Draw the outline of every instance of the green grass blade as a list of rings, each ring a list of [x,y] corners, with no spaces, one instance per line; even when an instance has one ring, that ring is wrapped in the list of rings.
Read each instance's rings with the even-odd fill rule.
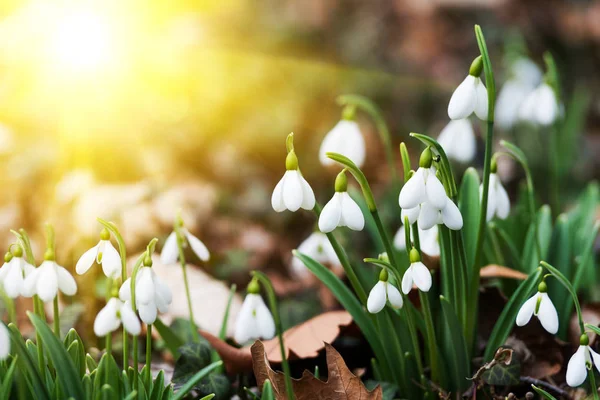
[[[180,400],[184,398],[194,387],[199,381],[205,377],[211,372],[219,367],[223,364],[221,360],[213,363],[202,369],[186,382],[186,384],[179,389],[173,398],[176,400]]]
[[[535,392],[537,392],[543,399],[550,400],[557,400],[556,398],[544,390],[532,384],[531,386]]]
[[[25,375],[28,387],[32,394],[36,395],[36,400],[50,400],[51,396],[44,382],[44,378],[41,376],[36,363],[29,352],[17,327],[13,324],[9,324],[8,328],[9,328],[11,337],[12,351],[18,358],[19,372]]]
[[[445,343],[450,345],[445,347],[445,360],[449,368],[448,373],[451,378],[449,381],[450,386],[448,389],[453,391],[458,390],[462,391],[470,385],[469,376],[470,378],[470,361],[468,355],[466,344],[461,325],[454,310],[448,300],[440,295],[440,301],[442,308],[442,312],[445,323],[445,334],[447,337]]]
[[[470,167],[465,172],[463,176],[460,188],[458,205],[462,215],[464,223],[462,231],[464,239],[468,265],[473,265],[477,241],[480,207],[480,199],[479,190],[480,182],[478,173],[474,168]],[[471,270],[468,277],[471,277]]]

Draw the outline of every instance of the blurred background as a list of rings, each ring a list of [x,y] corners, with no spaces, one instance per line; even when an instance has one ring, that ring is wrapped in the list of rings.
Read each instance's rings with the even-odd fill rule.
[[[480,23],[487,38],[499,90],[508,76],[507,65],[514,47],[544,69],[542,54],[548,50],[556,57],[566,108],[574,98],[581,112],[574,149],[567,156],[575,160],[562,188],[575,196],[584,183],[600,175],[600,99],[597,94],[600,83],[600,3],[595,1],[513,0],[340,0],[78,1],[3,0],[0,4],[0,175],[3,189],[0,199],[0,237],[5,249],[13,241],[8,229],[24,227],[41,247],[44,221],[53,222],[57,231],[57,258],[72,271],[80,254],[98,241],[97,215],[115,221],[122,231],[130,254],[139,253],[153,236],[164,240],[179,209],[189,229],[206,243],[212,254],[211,262],[195,269],[198,274],[192,285],[198,309],[220,296],[225,303],[230,282],[246,285],[250,268],[271,271],[282,293],[293,293],[298,284],[289,275],[290,252],[313,230],[315,216],[308,212],[276,214],[270,206],[271,191],[284,172],[285,136],[293,131],[302,170],[322,204],[332,195],[336,169],[324,170],[317,159],[321,138],[340,120],[341,110],[334,100],[340,94],[355,93],[369,97],[380,106],[391,129],[398,166],[397,144],[406,141],[414,159],[420,146],[407,136],[412,130],[436,137],[448,120],[446,108],[452,91],[465,78],[471,61],[478,53],[472,25]],[[399,225],[399,209],[390,190],[383,148],[370,118],[359,112],[358,121],[367,140],[368,155],[364,170],[376,192],[392,199],[384,214],[394,233]],[[540,151],[541,133],[528,128],[496,131],[496,139],[507,137],[524,147],[534,167],[537,185],[543,188],[547,181],[546,155]],[[92,304],[97,294],[93,276],[78,277],[82,302]],[[500,170],[511,192],[516,193],[522,172],[506,163]],[[483,159],[482,127],[476,123],[479,151],[474,164],[480,169]],[[358,235],[355,239],[362,256],[373,256]],[[186,315],[182,296],[180,315]],[[210,315],[199,324],[210,324]]]

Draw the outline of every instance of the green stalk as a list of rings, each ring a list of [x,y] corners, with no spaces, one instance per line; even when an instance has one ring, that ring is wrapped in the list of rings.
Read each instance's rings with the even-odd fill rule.
[[[354,106],[366,112],[373,120],[376,126],[378,133],[383,144],[389,169],[392,177],[392,181],[397,181],[397,173],[393,153],[391,137],[389,130],[382,113],[378,106],[371,100],[363,96],[350,94],[352,95],[342,95],[337,98],[338,104],[346,106]]]
[[[570,294],[573,299],[578,319],[578,322],[581,334],[582,336],[585,332],[585,327],[582,313],[580,304],[577,295],[576,291],[568,279],[557,269],[551,265],[544,261],[540,261],[540,265],[549,271],[567,290]]]
[[[152,356],[152,324],[148,324],[147,326],[146,339],[146,370],[148,375],[147,376],[147,382],[150,382],[152,374],[151,372]]]
[[[192,303],[187,274],[187,265],[186,261],[183,247],[184,243],[184,239],[181,230],[176,220],[174,227],[176,234],[176,238],[178,249],[179,255],[179,259],[183,274],[184,285],[185,289],[188,308],[189,313],[190,327],[192,335],[195,341],[199,341],[199,336],[198,329],[196,325],[194,316]]]
[[[268,277],[260,271],[253,271],[252,276],[258,279],[263,285],[267,294],[271,311],[274,319],[282,360],[282,366],[285,378],[285,386],[288,400],[295,400],[291,378],[291,373],[288,361],[286,357],[283,336],[283,331],[275,294],[273,287]]]
[[[440,365],[439,361],[432,314],[428,296],[427,293],[419,292],[419,296],[425,321],[426,329],[426,334],[429,359],[429,363],[431,368],[432,380],[439,383],[441,378],[440,371]]]
[[[53,304],[53,308],[54,316],[53,320],[54,332],[57,338],[60,340],[60,318],[59,309],[58,294],[54,299]]]
[[[108,361],[112,356],[112,332],[110,332],[106,335],[105,340],[105,353]],[[105,380],[105,384],[110,385],[110,370],[108,367],[106,370]]]
[[[366,306],[367,302],[367,297],[366,293],[353,269],[346,253],[335,237],[332,231],[326,234],[326,235],[340,261],[353,289],[357,295],[361,303]],[[313,210],[318,218],[319,218],[322,208],[317,201]]]
[[[597,387],[594,374],[594,370],[593,365],[588,371],[588,376],[590,380],[591,389],[593,394],[593,399],[595,400],[599,400],[600,398],[598,392],[598,387]]]

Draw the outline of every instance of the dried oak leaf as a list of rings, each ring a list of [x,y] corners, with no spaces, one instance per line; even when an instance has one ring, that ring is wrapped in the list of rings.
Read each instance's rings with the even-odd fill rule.
[[[378,385],[373,391],[368,391],[360,379],[350,372],[340,354],[330,344],[325,343],[328,378],[327,382],[321,381],[306,369],[300,379],[291,379],[296,400],[312,400],[316,399],[331,400],[383,400],[382,388]],[[272,384],[276,400],[287,400],[284,374],[273,370],[270,366],[263,342],[258,341],[251,347],[253,362],[253,367],[259,388],[263,386],[265,380],[269,379]]]
[[[481,278],[508,278],[512,279],[523,280],[527,279],[528,275],[521,272],[504,266],[491,264],[481,268],[480,273]]]
[[[286,357],[291,360],[317,357],[324,346],[324,342],[331,342],[338,337],[341,328],[346,327],[352,323],[352,316],[346,311],[331,311],[319,315],[287,330],[283,333]],[[205,331],[200,331],[201,335],[206,338],[219,354],[224,363],[226,370],[231,374],[242,372],[252,371],[252,356],[250,347],[237,348],[228,344],[217,337]],[[275,363],[281,363],[281,356],[278,337],[263,342],[268,361]]]

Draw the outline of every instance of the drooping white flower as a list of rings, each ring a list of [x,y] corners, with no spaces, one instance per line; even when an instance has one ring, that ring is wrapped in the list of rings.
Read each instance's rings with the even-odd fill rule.
[[[423,230],[428,230],[437,224],[443,224],[452,230],[460,230],[463,225],[463,220],[461,212],[455,203],[448,197],[446,197],[446,205],[441,209],[436,208],[429,203],[423,203],[421,209],[418,220],[418,227]]]
[[[355,163],[360,168],[364,163],[366,152],[365,141],[358,125],[354,120],[342,119],[335,126],[332,130],[327,133],[321,145],[319,152],[319,159],[322,165],[327,166],[334,165],[335,162],[327,157],[325,153],[332,152],[341,154],[345,156]]]
[[[9,252],[5,256],[5,263],[0,270],[0,283],[3,287],[5,292],[9,297],[13,299],[24,293],[23,292],[24,283],[25,279],[35,268],[24,260],[22,256],[22,250],[20,247],[16,247],[13,254]]]
[[[277,212],[282,212],[288,210],[294,212],[301,208],[308,210],[312,210],[315,205],[315,198],[313,190],[298,169],[298,160],[293,149],[286,156],[286,172],[275,188],[271,198],[271,202],[273,209]]]
[[[388,301],[392,307],[398,309],[403,306],[403,300],[401,295],[397,288],[388,282],[388,274],[387,270],[383,269],[380,274],[378,282],[370,291],[367,301],[367,308],[370,313],[375,314],[382,311]]]
[[[240,344],[244,344],[251,340],[260,339],[269,339],[275,336],[275,324],[271,313],[259,293],[258,282],[252,280],[248,287],[248,292],[237,317],[234,335],[234,340]]]
[[[438,239],[439,232],[437,224],[433,226],[433,227],[427,230],[423,230],[418,227],[420,246],[422,252],[432,257],[438,257],[440,254],[440,247]],[[399,250],[405,250],[406,248],[405,228],[403,224],[397,232],[394,238],[394,246]],[[414,240],[414,235],[412,229],[410,232],[411,240]]]
[[[130,302],[122,302],[120,299],[112,297],[107,303],[103,309],[98,313],[94,322],[94,332],[98,337],[102,337],[118,329],[122,323],[127,332],[135,336],[139,335],[141,330],[141,325],[136,315],[132,309]]]
[[[115,249],[110,241],[110,234],[107,229],[103,229],[100,235],[101,239],[97,245],[88,250],[81,256],[76,265],[76,272],[81,275],[85,273],[90,269],[94,262],[94,261],[102,266],[102,270],[106,277],[112,278],[116,278],[120,276],[122,266],[119,252]]]
[[[303,241],[297,249],[298,252],[306,255],[312,258],[316,261],[323,264],[329,264],[333,266],[338,266],[341,264],[339,259],[327,237],[326,234],[319,232],[313,232],[308,238]],[[298,257],[293,256],[291,265],[293,272],[297,275],[302,276],[306,275],[308,271],[305,265]]]
[[[157,317],[157,312],[166,313],[172,301],[172,294],[170,289],[156,274],[149,264],[140,268],[136,276],[135,292],[136,294],[135,298],[136,306],[142,321],[147,324],[153,324]],[[119,298],[123,301],[131,301],[131,278],[128,278],[123,284],[119,291]]]
[[[489,178],[489,188],[486,218],[488,222],[495,216],[501,219],[506,219],[510,211],[510,201],[508,195],[501,182],[498,176],[495,172],[491,172]],[[483,183],[480,186],[480,198],[482,197],[483,191]]]
[[[361,210],[357,203],[351,198],[347,192],[347,179],[344,170],[337,175],[335,183],[335,193],[330,201],[324,207],[319,217],[318,225],[321,232],[326,233],[333,231],[336,228],[346,226],[352,230],[361,231],[364,227],[365,221]]]
[[[177,241],[177,232],[173,231],[167,238],[163,247],[161,254],[161,263],[166,265],[176,263],[178,259],[179,251]],[[210,259],[210,254],[207,248],[202,241],[188,231],[182,224],[179,228],[195,254],[197,255],[199,259],[205,262]]]
[[[544,82],[528,95],[523,102],[519,110],[519,119],[541,126],[546,126],[550,125],[556,121],[560,114],[560,107],[554,90],[549,84]]]
[[[1,322],[0,323],[0,361],[5,360],[8,356],[10,352],[10,336],[8,328]]]
[[[476,152],[476,137],[471,122],[467,119],[460,119],[456,120],[451,120],[444,128],[441,132],[437,140],[444,150],[449,159],[453,159],[461,163],[466,163],[471,161],[474,159]]]
[[[523,326],[527,324],[533,315],[537,316],[541,324],[545,330],[554,335],[558,331],[559,323],[557,311],[547,293],[547,285],[543,280],[538,286],[538,292],[524,303],[521,307],[516,318],[516,324],[519,326]]]
[[[54,300],[57,295],[59,290],[64,294],[68,296],[72,296],[76,294],[77,290],[77,285],[72,275],[63,267],[59,265],[52,259],[46,259],[40,266],[32,271],[25,279],[22,292],[23,296],[30,297],[37,294],[42,301],[47,302]]]
[[[588,372],[588,365],[591,368],[593,364],[600,373],[600,354],[596,353],[589,345],[589,337],[584,333],[580,339],[580,345],[577,350],[570,359],[567,366],[566,379],[567,384],[572,387],[576,387],[582,384],[586,379]],[[594,373],[591,369],[589,373]]]
[[[448,107],[448,114],[451,119],[456,120],[468,118],[471,114],[475,113],[478,118],[482,120],[487,120],[488,116],[488,102],[487,91],[479,76],[481,74],[483,67],[481,56],[479,56],[473,62],[470,69],[469,74],[457,88],[452,95]]]
[[[403,294],[408,294],[414,285],[418,286],[416,287],[423,292],[428,292],[432,285],[432,278],[429,270],[421,261],[419,252],[413,247],[410,252],[410,265],[404,274],[401,285]]]

